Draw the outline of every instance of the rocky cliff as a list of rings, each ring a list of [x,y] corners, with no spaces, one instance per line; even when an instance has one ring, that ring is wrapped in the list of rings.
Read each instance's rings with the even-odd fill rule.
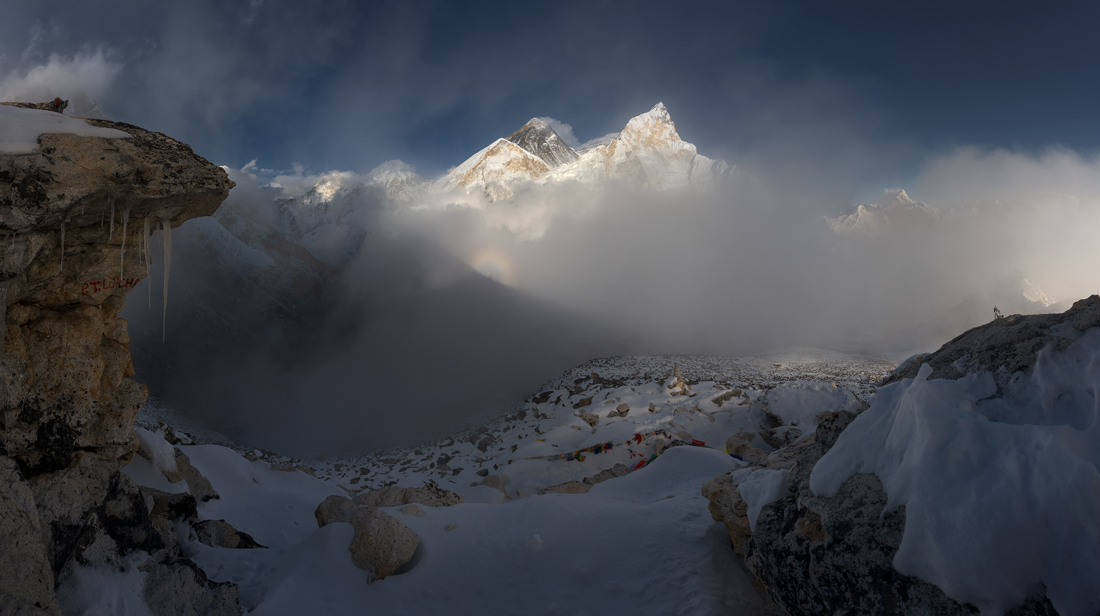
[[[138,451],[132,423],[149,392],[134,379],[125,321],[117,318],[127,291],[148,274],[150,263],[144,248],[155,228],[170,247],[170,230],[195,217],[212,215],[233,186],[225,172],[167,136],[118,122],[87,120],[92,126],[123,131],[129,138],[108,138],[56,133],[40,134],[35,151],[0,156],[0,301],[3,345],[0,357],[0,513],[5,525],[0,534],[0,614],[58,613],[54,586],[77,566],[119,562],[120,557],[137,550],[160,555],[144,564],[148,576],[216,595],[236,594],[206,582],[205,576],[163,550],[174,541],[170,525],[155,525],[149,516],[153,500],[118,470]],[[43,112],[29,108],[23,116],[5,116],[6,121],[34,123]],[[223,597],[232,610],[236,599]]]
[[[898,572],[895,563],[907,526],[907,506],[892,503],[879,476],[862,470],[844,480],[834,492],[811,489],[811,474],[858,417],[854,412],[821,412],[816,432],[753,463],[753,467],[720,476],[702,486],[713,518],[726,526],[736,550],[762,590],[788,614],[975,614],[981,607],[949,597],[937,584]],[[984,401],[999,402],[1024,383],[1053,380],[1051,368],[1038,369],[1036,365],[1065,353],[1070,363],[1077,362],[1073,347],[1075,342],[1090,343],[1100,327],[1100,295],[1079,301],[1063,314],[1010,316],[967,331],[931,354],[915,357],[901,365],[882,385],[943,379],[973,382],[983,378],[990,380]],[[980,610],[984,613],[1056,615],[1058,599],[1049,582],[1019,589],[1019,598],[1005,607]],[[1055,425],[1061,418],[1027,419],[994,413],[975,402],[974,411],[988,415],[976,424],[999,426],[1023,441],[1025,431],[1042,429],[1028,424]],[[754,474],[764,472],[782,476],[783,484],[772,499],[753,511],[749,501],[761,501],[745,488]],[[961,430],[948,433],[964,443],[965,455],[954,453],[942,442],[936,457],[968,456],[984,460],[980,445],[970,446]],[[1017,537],[1042,532],[1041,525],[1054,526],[1064,522],[1042,517],[1031,527],[1017,529]],[[982,478],[1005,494],[1019,487],[1011,480],[1000,481],[993,472]],[[1075,425],[1068,432],[1083,451],[1088,445],[1087,426]],[[1089,484],[1083,481],[1068,489],[1070,499],[1085,502]],[[1020,507],[1042,511],[1023,493],[1006,499]],[[946,510],[938,523],[944,526],[957,526],[963,522]],[[901,432],[898,441],[916,442],[922,438],[918,431]],[[1015,473],[1029,478],[1033,467],[1023,460]],[[1064,399],[1073,399],[1072,383],[1059,383]],[[855,447],[870,450],[877,445],[861,437]],[[897,390],[878,392],[887,406]],[[1004,447],[988,442],[989,455],[998,455]],[[928,422],[935,409],[915,408]],[[975,516],[980,504],[970,503],[964,513]],[[994,549],[982,539],[970,537],[971,544]],[[947,480],[965,481],[967,473],[959,471]],[[1072,405],[1062,399],[1055,409],[1064,411]],[[1083,395],[1082,409],[1089,410],[1092,401]],[[997,462],[988,465],[992,470],[1012,466]],[[878,401],[873,399],[868,415],[875,415]],[[1072,548],[1056,548],[1068,558]],[[930,538],[920,537],[915,541],[930,545]],[[1085,381],[1076,384],[1088,391],[1091,385]],[[1046,456],[1056,457],[1053,446]],[[1079,543],[1088,544],[1087,533]]]

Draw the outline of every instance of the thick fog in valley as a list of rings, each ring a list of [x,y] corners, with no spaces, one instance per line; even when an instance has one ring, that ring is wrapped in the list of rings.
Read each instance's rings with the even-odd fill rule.
[[[230,172],[237,185],[216,219],[193,220],[174,234],[165,343],[161,341],[162,258],[155,244],[151,309],[144,283],[129,295],[126,310],[139,377],[147,380],[153,392],[187,414],[246,442],[300,456],[412,444],[503,409],[538,391],[539,384],[586,359],[617,354],[749,354],[797,346],[817,346],[900,359],[915,352],[930,350],[972,325],[968,300],[991,319],[994,301],[1011,302],[1023,275],[1055,301],[1079,299],[1100,289],[1097,271],[1081,265],[1095,259],[1100,237],[1099,163],[1063,149],[1037,155],[963,148],[930,159],[914,183],[913,204],[868,227],[841,228],[836,203],[822,203],[808,214],[798,179],[736,170],[720,189],[643,190],[612,183],[598,188],[579,184],[524,186],[509,199],[490,202],[479,196],[427,195],[410,204],[389,200],[381,189],[365,185],[339,198],[345,232],[310,240],[344,256],[320,281],[265,274],[254,250],[232,236],[242,219],[278,227],[279,199],[297,197],[320,178],[283,176],[271,186],[252,167]],[[882,201],[897,200],[896,191],[884,191]],[[367,176],[342,175],[351,185]]]
[[[137,375],[167,404],[244,442],[302,456],[410,444],[517,403],[568,367],[594,357],[631,353],[741,355],[797,346],[817,346],[898,359],[932,348],[992,316],[992,311],[1055,311],[1100,290],[1096,248],[1100,243],[1100,162],[1093,152],[1046,144],[1072,141],[1078,127],[1057,125],[1035,138],[1002,131],[1029,110],[1023,97],[999,96],[998,107],[944,118],[931,112],[938,93],[918,86],[930,59],[957,65],[955,50],[906,39],[931,57],[901,58],[869,83],[839,72],[790,69],[751,23],[767,24],[789,48],[788,16],[765,6],[625,11],[613,6],[564,8],[510,29],[508,14],[487,9],[464,30],[452,27],[458,8],[406,4],[317,8],[271,1],[241,4],[136,5],[132,18],[147,25],[146,37],[133,37],[131,21],[110,20],[84,5],[67,21],[39,19],[27,38],[15,24],[37,20],[35,6],[0,26],[12,42],[0,57],[0,100],[48,100],[56,90],[72,98],[72,114],[117,119],[164,131],[228,170],[237,184],[215,218],[190,221],[175,232],[166,314],[162,304],[164,254],[155,242],[152,277],[129,294],[125,310]],[[657,100],[666,102],[682,139],[735,167],[718,185],[653,190],[629,183],[528,183],[503,200],[447,191],[396,200],[372,182],[371,170],[391,157],[411,161],[428,181],[533,116],[542,118],[575,149],[608,139]],[[347,188],[317,212],[317,230],[286,217],[320,181]],[[831,39],[897,46],[894,28],[872,28]],[[709,40],[715,49],[646,44],[644,40]],[[984,145],[990,135],[1026,144],[1008,149]],[[970,77],[986,75],[986,62],[957,67]],[[605,36],[610,32],[660,31],[651,38]],[[528,40],[553,40],[562,44],[532,47]],[[719,23],[723,36],[700,36]]]

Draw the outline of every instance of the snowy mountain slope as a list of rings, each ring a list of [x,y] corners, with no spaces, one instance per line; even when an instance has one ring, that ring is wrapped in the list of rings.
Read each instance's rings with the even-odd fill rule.
[[[420,197],[428,190],[430,183],[414,171],[413,167],[399,160],[389,160],[371,171],[368,175],[370,184],[381,188],[388,198],[398,201],[413,201]]]
[[[895,225],[929,223],[941,218],[940,211],[922,202],[915,202],[901,189],[888,189],[876,204],[860,204],[835,217],[826,219],[829,228],[836,233],[860,233],[870,236],[878,235]]]
[[[573,182],[595,185],[608,181],[620,182],[636,188],[658,190],[680,187],[709,187],[720,183],[734,171],[725,161],[711,159],[698,153],[694,145],[680,139],[668,111],[661,102],[649,111],[631,119],[623,130],[577,152],[565,144],[549,124],[535,117],[506,139],[498,139],[428,186],[417,184],[387,188],[387,195],[396,200],[411,202],[429,193],[446,194],[455,191],[484,194],[490,201],[509,199],[519,186],[527,183],[542,184]]]
[[[508,141],[512,142],[540,158],[552,168],[571,163],[577,160],[578,156],[576,152],[562,140],[548,123],[537,118],[533,118],[520,129],[508,137]]]
[[[618,136],[605,146],[600,145],[586,151],[575,163],[557,168],[544,178],[546,182],[570,180],[588,182],[604,179],[615,179],[640,188],[660,189],[717,182],[729,173],[730,167],[723,161],[716,161],[698,154],[695,146],[680,139],[666,107],[658,102],[650,111],[632,118]]]
[[[511,196],[516,185],[536,179],[550,170],[550,166],[542,159],[509,140],[500,138],[453,169],[432,185],[432,190],[436,192],[448,192],[462,188],[467,192],[478,191],[482,192],[491,200],[505,199]]]

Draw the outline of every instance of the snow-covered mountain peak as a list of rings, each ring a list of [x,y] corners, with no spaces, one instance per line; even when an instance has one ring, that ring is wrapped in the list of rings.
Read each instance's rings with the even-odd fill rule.
[[[650,111],[641,115],[650,117],[658,121],[671,122],[671,118],[667,109],[662,102],[658,102]]]
[[[550,170],[549,165],[540,157],[507,139],[499,138],[487,147],[475,154],[453,169],[432,185],[432,190],[439,192],[446,192],[460,188],[469,190],[480,189],[491,200],[505,199],[513,195],[512,186],[519,183],[536,179]]]
[[[553,128],[546,122],[537,118],[533,118],[506,139],[542,159],[551,169],[574,162],[578,157],[577,153],[563,141]]]
[[[361,186],[364,178],[353,172],[346,172],[334,171],[322,175],[317,183],[306,193],[296,200],[303,203],[314,204],[327,203],[331,201],[341,192]]]
[[[382,189],[389,198],[401,201],[410,201],[420,196],[428,186],[428,182],[421,176],[417,174],[412,166],[400,160],[390,160],[377,167],[369,173],[370,183]]]
[[[883,196],[878,200],[877,205],[882,206],[888,206],[896,203],[898,204],[911,205],[917,203],[909,197],[904,189],[886,189]]]
[[[630,143],[635,146],[652,149],[664,146],[675,146],[679,144],[690,147],[691,153],[695,153],[695,146],[681,141],[667,108],[660,102],[649,111],[632,118],[619,136],[618,141]]]
[[[879,200],[874,204],[860,204],[847,210],[834,218],[826,218],[826,222],[835,233],[861,232],[869,236],[878,235],[893,225],[920,224],[940,219],[940,211],[925,203],[912,200],[903,189],[887,189]]]
[[[1015,270],[999,282],[998,287],[1007,294],[1012,296],[1021,297],[1028,302],[1036,303],[1045,308],[1057,303],[1056,301],[1044,292],[1034,283],[1020,270]]]

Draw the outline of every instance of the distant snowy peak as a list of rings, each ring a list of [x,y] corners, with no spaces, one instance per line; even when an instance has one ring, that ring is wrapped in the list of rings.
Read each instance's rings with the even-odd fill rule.
[[[1044,292],[1026,276],[1022,271],[1016,270],[1004,278],[995,285],[994,291],[1003,297],[1016,299],[1045,308],[1052,306],[1058,302]]]
[[[412,201],[422,195],[429,187],[429,182],[414,171],[413,167],[399,160],[391,160],[376,168],[368,174],[370,184],[381,188],[390,199],[401,201]]]
[[[924,203],[913,201],[903,189],[887,189],[876,204],[861,204],[849,209],[835,218],[826,218],[827,225],[836,233],[845,233],[860,232],[869,236],[876,236],[894,225],[932,222],[940,218],[940,211]]]
[[[566,144],[548,123],[537,118],[533,118],[517,131],[507,138],[508,141],[539,157],[551,168],[574,162],[578,159],[578,155],[571,147]]]
[[[658,102],[651,110],[631,119],[620,133],[606,144],[586,149],[575,163],[556,168],[543,181],[572,181],[592,182],[608,179],[620,181],[642,188],[660,189],[692,185],[698,186],[716,182],[729,175],[732,168],[723,161],[717,161],[698,154],[695,146],[680,139],[666,107]]]
[[[513,187],[520,183],[537,179],[549,171],[550,167],[543,159],[509,140],[500,138],[453,169],[432,185],[432,191],[447,192],[458,189],[472,190],[477,189],[484,191],[485,195],[492,200],[506,199],[513,194]]]
[[[329,202],[348,192],[374,186],[381,188],[391,200],[410,203],[431,193],[444,194],[454,191],[481,195],[492,201],[511,198],[520,185],[528,183],[535,185],[562,182],[593,184],[612,181],[643,189],[714,186],[732,174],[734,169],[721,160],[714,160],[698,154],[694,145],[680,139],[667,108],[658,102],[652,109],[631,119],[623,130],[588,143],[579,153],[564,142],[548,122],[535,117],[507,138],[499,138],[433,182],[427,181],[401,160],[389,161],[370,172],[367,177],[341,172],[328,173],[306,194],[293,200],[297,210],[294,215],[310,215],[309,209]],[[321,220],[295,221],[298,227],[304,229]],[[325,213],[313,212],[314,218]]]

